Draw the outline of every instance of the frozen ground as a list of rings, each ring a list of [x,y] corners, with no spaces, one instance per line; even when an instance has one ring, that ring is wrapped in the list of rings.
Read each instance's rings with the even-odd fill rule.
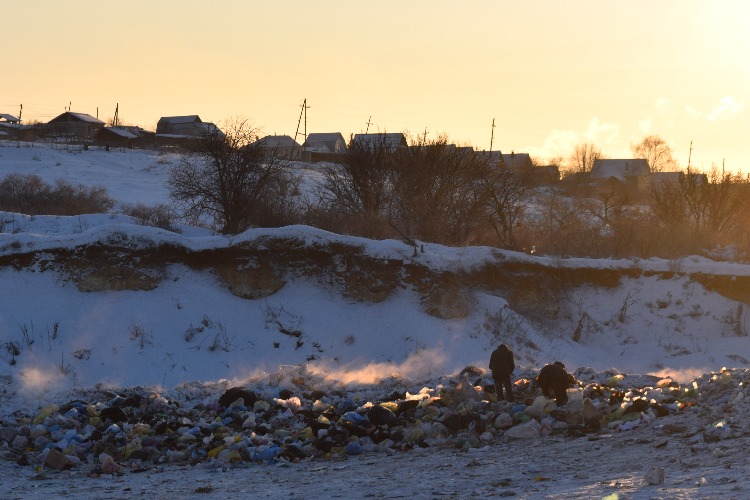
[[[272,465],[250,465],[234,468],[168,465],[150,466],[118,476],[89,477],[87,466],[67,471],[38,471],[0,460],[0,473],[4,498],[97,498],[154,496],[218,498],[427,498],[507,497],[561,499],[590,499],[618,495],[622,499],[741,499],[750,496],[750,466],[745,459],[745,451],[750,444],[747,437],[736,440],[721,453],[697,445],[690,438],[668,436],[652,425],[623,432],[570,439],[552,437],[521,441],[497,442],[466,451],[447,448],[427,448],[389,454],[368,454],[344,458],[316,459],[294,464]],[[664,484],[650,485],[645,478],[651,466],[664,467]],[[694,417],[686,416],[658,423],[692,425]]]

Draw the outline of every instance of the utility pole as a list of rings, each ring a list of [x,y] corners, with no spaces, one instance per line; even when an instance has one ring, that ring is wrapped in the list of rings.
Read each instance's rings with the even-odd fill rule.
[[[306,140],[307,135],[306,128],[307,119],[306,112],[309,107],[306,103],[306,97],[301,105],[301,110],[294,138],[295,144],[299,134],[300,122],[301,124],[303,113],[305,118],[304,127],[304,139],[301,144],[303,144]],[[304,151],[304,148],[301,149]],[[304,162],[304,157],[303,160]]]
[[[20,104],[20,107],[18,120],[16,133],[17,137],[17,148],[21,147],[20,146],[20,139],[22,131],[22,127],[21,123],[22,117],[23,104]]]
[[[491,154],[492,150],[494,138],[495,118],[493,117],[491,129],[491,136],[490,148],[489,150]]]
[[[691,141],[690,143],[689,156],[687,168],[688,172],[688,175],[690,172],[690,168],[692,151],[693,147],[692,146],[693,142]]]
[[[370,126],[372,122],[371,121],[371,114],[366,124],[367,125],[365,134],[367,134],[369,131],[369,126]]]
[[[118,127],[119,125],[119,102],[118,104],[117,102],[113,120],[113,127]]]
[[[306,97],[301,105],[301,110],[300,115],[298,120],[297,131],[296,129],[294,140],[296,141],[299,134],[299,130],[303,115],[305,119],[304,126],[304,135],[305,141],[307,136],[306,129],[306,125],[307,119],[306,114],[306,110],[310,108],[306,103]]]

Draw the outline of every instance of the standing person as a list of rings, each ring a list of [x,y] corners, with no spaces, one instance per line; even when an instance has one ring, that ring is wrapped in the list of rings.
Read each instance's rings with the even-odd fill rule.
[[[496,396],[498,401],[505,399],[511,403],[513,399],[511,377],[513,371],[515,367],[513,353],[507,345],[502,344],[492,352],[489,365],[494,380]],[[503,387],[505,390],[505,398],[503,398]]]
[[[542,390],[543,396],[550,398],[554,392],[555,402],[558,407],[566,404],[568,400],[567,391],[571,384],[572,376],[568,374],[563,363],[559,361],[555,361],[554,363],[545,365],[541,370],[536,380],[537,383]]]

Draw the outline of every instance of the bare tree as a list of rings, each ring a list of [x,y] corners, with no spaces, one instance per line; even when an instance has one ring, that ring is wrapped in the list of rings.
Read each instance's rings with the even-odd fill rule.
[[[651,135],[644,138],[641,142],[631,145],[631,150],[635,158],[647,159],[651,172],[659,172],[671,170],[676,167],[676,163],[673,158],[671,149],[664,139],[656,135]]]
[[[522,218],[526,206],[525,201],[530,185],[529,172],[512,170],[506,167],[494,169],[489,169],[483,180],[483,185],[486,197],[486,214],[487,220],[498,240],[501,247],[511,249],[517,249],[516,228]]]
[[[708,175],[698,174],[688,171],[681,174],[677,183],[666,183],[653,187],[651,193],[651,210],[654,217],[661,227],[664,235],[670,238],[670,252],[695,252],[719,246],[739,243],[738,239],[746,228],[747,222],[750,218],[750,181],[745,177],[735,174],[720,172],[714,167]]]
[[[224,234],[236,234],[257,223],[260,210],[264,205],[269,189],[280,182],[286,173],[282,165],[266,152],[258,141],[258,129],[253,128],[245,118],[226,122],[223,132],[217,128],[210,128],[191,145],[191,153],[171,170],[169,179],[170,197],[182,209],[185,217],[196,219],[207,216]]]
[[[391,213],[391,226],[406,240],[412,242],[416,239],[452,244],[466,244],[475,238],[483,217],[484,203],[484,192],[482,182],[489,165],[489,158],[468,148],[460,148],[448,143],[447,136],[440,136],[432,141],[420,136],[407,148],[397,151],[393,177],[394,201]]]
[[[356,219],[365,235],[372,236],[371,230],[387,221],[392,198],[392,177],[395,152],[386,140],[385,133],[377,141],[350,141],[344,160],[341,165],[336,165],[325,168],[322,184],[322,198],[328,210],[343,217]]]
[[[590,172],[596,160],[599,159],[605,158],[601,151],[593,143],[583,143],[577,145],[569,158],[569,164],[574,172],[586,174]]]
[[[563,167],[564,161],[565,160],[563,156],[555,156],[551,158],[550,158],[547,163],[548,165],[558,167],[556,168],[560,169]]]
[[[111,209],[115,203],[113,199],[108,196],[106,189],[102,186],[87,187],[81,184],[73,185],[62,179],[56,181],[54,185],[49,185],[36,175],[12,173],[0,180],[0,210],[24,213],[28,215],[44,214],[49,215],[77,215],[89,213],[105,213]]]

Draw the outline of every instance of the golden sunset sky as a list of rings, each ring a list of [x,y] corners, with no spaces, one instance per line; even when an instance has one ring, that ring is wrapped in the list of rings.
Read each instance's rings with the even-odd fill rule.
[[[443,132],[453,142],[488,150],[495,118],[493,150],[527,152],[543,160],[570,154],[577,143],[592,142],[613,159],[631,157],[630,145],[653,133],[666,139],[684,169],[693,140],[691,166],[706,169],[725,161],[726,169],[750,171],[750,1],[537,1],[347,0],[292,1],[218,0],[1,0],[2,40],[0,47],[0,112],[17,115],[23,103],[23,122],[50,120],[72,104],[72,110],[110,120],[118,103],[120,120],[154,130],[160,116],[196,114],[218,124],[235,117],[246,117],[266,134],[295,134],[303,100],[307,98],[307,132],[340,132],[345,136],[366,131],[399,131],[433,138]]]

